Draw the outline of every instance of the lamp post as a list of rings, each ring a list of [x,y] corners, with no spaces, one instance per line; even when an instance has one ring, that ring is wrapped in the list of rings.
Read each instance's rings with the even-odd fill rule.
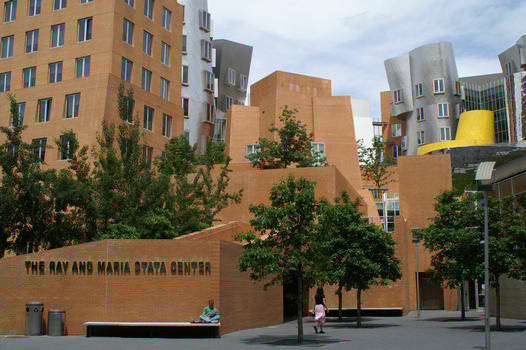
[[[417,306],[417,318],[420,318],[420,296],[419,281],[418,252],[418,244],[420,241],[417,235],[419,231],[419,228],[413,228],[412,231],[412,240],[415,245],[416,266],[416,286]]]
[[[483,162],[479,164],[476,173],[475,180],[478,181],[477,186],[477,191],[483,191],[484,195],[484,259],[485,291],[485,299],[484,304],[485,310],[485,314],[484,318],[485,322],[485,350],[491,350],[490,337],[489,308],[488,296],[489,286],[489,244],[488,221],[488,192],[494,190],[494,183],[493,179],[495,162]]]

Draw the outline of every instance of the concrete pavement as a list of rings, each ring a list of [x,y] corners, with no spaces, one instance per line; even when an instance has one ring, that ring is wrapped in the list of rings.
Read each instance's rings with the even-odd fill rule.
[[[341,323],[330,317],[325,326],[326,334],[315,335],[312,317],[305,317],[304,322],[305,341],[303,345],[296,344],[297,327],[295,321],[268,327],[245,330],[226,334],[216,339],[105,338],[77,336],[52,337],[46,336],[31,337],[11,336],[0,336],[0,350],[34,349],[47,350],[78,349],[95,350],[107,349],[118,350],[211,349],[224,350],[247,349],[264,349],[271,350],[298,348],[320,348],[329,350],[350,349],[428,350],[484,349],[484,331],[483,314],[478,312],[467,312],[467,321],[460,321],[460,313],[451,311],[422,311],[420,319],[413,313],[403,317],[367,317],[363,319],[363,328],[359,329],[355,328],[354,318],[347,318]],[[496,332],[492,326],[491,343],[493,350],[503,349],[510,350],[526,349],[526,320],[502,319],[503,330]],[[492,318],[492,325],[496,323]]]

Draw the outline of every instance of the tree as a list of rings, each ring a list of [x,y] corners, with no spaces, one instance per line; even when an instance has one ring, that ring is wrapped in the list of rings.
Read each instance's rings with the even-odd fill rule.
[[[270,205],[252,205],[248,208],[256,217],[249,222],[259,234],[258,237],[252,232],[237,235],[236,240],[246,243],[239,259],[239,267],[241,271],[250,271],[250,279],[258,281],[265,281],[264,288],[279,283],[296,282],[298,289],[297,307],[298,315],[298,344],[303,342],[302,308],[303,304],[303,287],[311,285],[314,279],[316,253],[320,254],[317,248],[318,242],[316,235],[316,222],[319,205],[314,193],[315,183],[304,178],[295,179],[292,175],[281,181],[270,190]],[[264,239],[260,236],[264,234]]]
[[[273,133],[277,132],[279,141],[262,138],[258,139],[259,150],[247,156],[247,159],[256,167],[266,169],[286,168],[292,165],[300,167],[310,167],[318,165],[325,165],[325,158],[321,156],[318,152],[312,153],[313,132],[307,134],[307,129],[305,124],[301,124],[296,118],[295,114],[298,110],[290,110],[285,106],[279,120],[283,127],[279,128],[273,124],[269,131]]]
[[[364,143],[361,138],[357,143],[360,168],[364,177],[368,180],[373,181],[376,189],[380,192],[384,186],[391,182],[390,177],[392,173],[391,165],[393,162],[392,157],[384,156],[384,145],[380,137],[373,137],[372,147],[365,147]]]
[[[326,269],[326,279],[329,283],[338,285],[339,305],[339,317],[341,321],[342,294],[343,290],[349,291],[353,288],[357,290],[357,327],[361,327],[361,293],[372,285],[385,285],[390,281],[395,281],[401,278],[400,261],[395,255],[396,251],[395,247],[397,243],[390,234],[384,231],[374,224],[368,222],[368,218],[363,218],[359,210],[360,199],[351,202],[349,194],[345,191],[341,191],[340,197],[336,197],[334,206],[326,201],[323,206],[319,220],[323,241],[322,250],[331,268]]]

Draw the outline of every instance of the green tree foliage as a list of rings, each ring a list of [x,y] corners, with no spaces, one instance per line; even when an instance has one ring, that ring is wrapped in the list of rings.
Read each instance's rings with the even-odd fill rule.
[[[312,154],[313,133],[307,133],[307,129],[305,124],[301,124],[296,118],[295,114],[298,110],[290,110],[285,106],[279,120],[283,127],[279,128],[273,124],[269,131],[278,135],[279,141],[262,138],[258,138],[259,151],[248,155],[247,158],[254,166],[263,169],[267,169],[286,168],[292,165],[300,167],[310,167],[320,165],[325,165],[325,159],[318,154]]]
[[[384,156],[384,145],[380,137],[373,137],[372,147],[365,147],[363,140],[359,139],[357,143],[360,168],[364,177],[368,180],[373,181],[377,190],[381,190],[382,187],[390,183],[390,177],[393,171],[391,167],[394,161],[393,161],[392,157]]]
[[[250,205],[249,210],[256,217],[249,222],[259,234],[258,237],[252,232],[237,235],[235,239],[246,243],[239,259],[239,267],[241,271],[249,271],[251,280],[265,281],[265,288],[276,283],[284,284],[288,282],[297,283],[298,289],[297,307],[298,315],[298,342],[303,343],[303,325],[302,321],[303,287],[312,285],[316,271],[315,265],[318,243],[316,225],[319,203],[316,199],[314,193],[315,183],[304,178],[296,179],[291,175],[274,186],[270,192],[271,205]]]
[[[322,251],[326,259],[326,263],[324,268],[325,280],[330,283],[338,286],[337,293],[339,297],[339,314],[341,320],[341,311],[342,303],[341,298],[343,290],[348,291],[352,289],[357,289],[357,327],[361,327],[361,294],[363,290],[369,289],[371,285],[385,285],[390,281],[395,281],[401,278],[400,261],[395,255],[396,251],[395,247],[397,243],[390,234],[384,231],[374,224],[368,222],[368,218],[363,218],[359,210],[360,199],[351,202],[349,194],[343,190],[339,197],[335,197],[335,204],[324,203],[319,220],[319,224],[323,243]]]

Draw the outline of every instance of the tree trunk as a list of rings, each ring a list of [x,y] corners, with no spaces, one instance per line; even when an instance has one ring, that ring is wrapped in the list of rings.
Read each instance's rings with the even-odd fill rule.
[[[343,290],[342,292],[342,287],[340,284],[338,291],[338,322],[342,322],[342,296]]]
[[[500,288],[499,275],[497,275],[496,278],[496,284],[495,288],[496,296],[496,329],[499,330],[501,329],[500,300]]]
[[[461,320],[464,321],[465,319],[465,307],[464,290],[464,282],[462,282],[460,286],[461,300]]]
[[[357,291],[357,318],[356,320],[357,324],[357,328],[361,328],[361,288],[358,288]]]
[[[303,283],[302,276],[300,272],[298,272],[297,281],[298,288],[297,299],[297,326],[298,330],[297,341],[300,344],[304,343],[303,342]]]

